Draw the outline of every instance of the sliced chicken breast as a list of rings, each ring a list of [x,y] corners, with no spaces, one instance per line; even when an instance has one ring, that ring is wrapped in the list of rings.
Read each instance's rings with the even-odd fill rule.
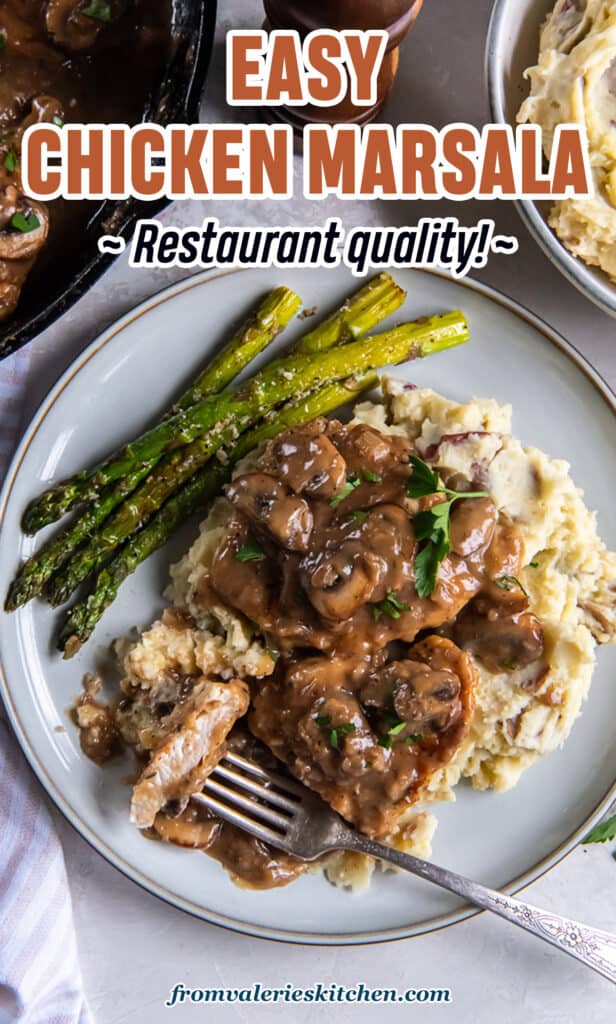
[[[209,774],[224,755],[226,748],[226,738],[236,721],[246,713],[249,703],[249,690],[246,683],[238,679],[224,682],[205,680],[196,684],[186,708],[186,716],[176,729],[154,752],[133,790],[131,805],[131,820],[140,830],[152,826],[158,812],[172,802],[178,802],[178,812],[182,809],[191,794],[200,790]]]

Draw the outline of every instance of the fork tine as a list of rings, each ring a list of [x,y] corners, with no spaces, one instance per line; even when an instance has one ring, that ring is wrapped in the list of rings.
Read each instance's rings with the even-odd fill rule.
[[[265,783],[273,784],[285,792],[292,794],[301,800],[305,794],[305,788],[293,780],[279,774],[273,771],[266,771],[255,764],[238,755],[231,753],[227,753],[223,760],[228,762],[233,765],[258,778]]]
[[[257,838],[274,846],[285,849],[287,848],[287,844],[281,834],[257,822],[224,803],[205,793],[198,793],[192,795],[191,800],[211,811],[224,820],[253,835]]]
[[[219,775],[235,785],[244,789],[261,799],[290,813],[294,813],[299,805],[297,801],[291,800],[279,793],[270,786],[263,785],[255,781],[241,772],[235,771],[222,764],[218,764],[213,771],[212,775]]]
[[[231,788],[217,782],[210,776],[205,782],[205,789],[210,791],[216,796],[248,812],[252,815],[265,821],[269,824],[277,827],[284,833],[289,827],[290,819],[267,806],[241,794]]]

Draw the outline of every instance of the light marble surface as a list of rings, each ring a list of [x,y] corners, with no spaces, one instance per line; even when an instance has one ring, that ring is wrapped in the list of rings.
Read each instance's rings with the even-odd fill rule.
[[[585,1016],[600,1023],[613,1017],[613,988],[602,979],[516,929],[486,915],[427,937],[374,947],[324,949],[284,946],[231,934],[194,920],[143,892],[103,861],[64,821],[59,819],[74,900],[77,930],[88,993],[97,1024],[157,1024],[168,1018],[163,1003],[175,981],[194,987],[263,985],[330,983],[353,984],[360,980],[375,987],[450,986],[455,1000],[449,1008],[391,1006],[380,1010],[384,1020],[408,1019],[511,1024],[573,1024]],[[488,117],[483,76],[483,50],[491,0],[427,0],[416,29],[404,46],[399,77],[385,117],[389,120],[443,124],[454,120],[483,124]],[[500,231],[519,236],[521,250],[515,258],[493,257],[481,278],[522,302],[564,333],[593,363],[612,386],[616,386],[616,325],[564,282],[527,235],[510,203],[494,203],[488,208]],[[69,362],[93,336],[140,300],[178,278],[178,272],[129,271],[125,256],[71,312],[35,342],[25,421]],[[486,204],[404,203],[398,202],[307,203],[300,197],[283,204],[264,202],[215,204],[182,202],[164,213],[165,222],[198,223],[205,214],[215,214],[228,223],[310,224],[341,213],[345,224],[413,224],[420,215],[454,213],[469,224],[486,214]],[[616,928],[616,866],[607,848],[578,849],[525,894],[531,902],[605,928]],[[229,120],[223,93],[223,39],[227,28],[255,26],[261,17],[256,0],[221,0],[217,41],[203,118],[214,121]],[[267,1006],[217,1007],[216,1022],[288,1020],[302,1024],[325,1019],[326,1006],[296,1006],[291,1010]],[[374,1009],[341,1004],[333,1010],[339,1022],[374,1020]],[[207,1012],[197,1006],[174,1011],[183,1021],[203,1020]]]

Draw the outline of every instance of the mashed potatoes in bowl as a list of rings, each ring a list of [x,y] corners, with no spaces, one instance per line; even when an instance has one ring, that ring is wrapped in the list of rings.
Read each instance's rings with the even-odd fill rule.
[[[580,125],[587,137],[589,158],[596,193],[590,198],[571,198],[555,202],[549,213],[548,222],[569,251],[589,265],[600,269],[616,284],[616,0],[558,0],[541,29],[538,62],[526,72],[530,85],[530,93],[518,112],[517,122],[538,124],[542,129],[545,153],[549,156],[556,126],[564,123]]]
[[[205,852],[222,862],[238,884],[262,889],[286,884],[309,868],[293,858],[254,845],[186,805],[224,742],[252,757],[274,755],[367,831],[419,856],[429,856],[440,802],[454,800],[456,787],[466,779],[476,790],[508,790],[535,761],[564,744],[589,692],[597,645],[615,640],[616,556],[606,549],[566,463],[520,443],[512,433],[512,409],[487,398],[459,404],[429,389],[413,389],[393,379],[383,380],[384,401],[357,405],[351,427],[317,425],[306,441],[325,457],[329,472],[301,479],[288,470],[289,487],[282,496],[294,515],[268,523],[270,534],[287,529],[282,565],[301,557],[301,495],[331,487],[314,498],[313,509],[330,518],[333,503],[341,548],[356,553],[357,531],[363,530],[374,553],[381,542],[399,547],[402,555],[385,568],[401,575],[395,588],[388,576],[385,597],[373,590],[367,616],[350,604],[346,622],[358,616],[350,639],[412,643],[393,663],[378,655],[366,677],[341,639],[328,653],[329,640],[305,609],[308,582],[300,596],[305,611],[295,612],[297,586],[284,597],[276,625],[281,650],[272,647],[272,634],[259,626],[258,590],[274,567],[244,529],[253,512],[251,485],[257,482],[263,494],[263,470],[280,456],[280,449],[256,453],[238,468],[232,489],[214,505],[187,555],[172,569],[170,608],[136,639],[119,641],[120,699],[111,710],[100,707],[92,690],[83,695],[76,710],[84,739],[120,739],[137,753],[143,769],[133,791],[131,816],[135,825],[154,838]],[[452,488],[468,490],[465,481],[488,496],[465,533],[466,512],[460,513],[452,558],[441,563],[435,596],[420,598],[417,576],[405,581],[404,545],[411,540],[395,478],[407,479],[406,451]],[[376,865],[367,857],[339,852],[316,865],[332,882],[356,889],[365,888]],[[481,621],[487,601],[487,617],[506,609],[497,624],[497,647],[481,644],[470,604]],[[395,721],[381,698],[394,675],[402,685],[395,699]],[[477,553],[515,538],[502,557],[473,561]],[[466,578],[471,589],[458,600],[455,580]],[[408,786],[403,775],[410,764],[420,784]],[[359,451],[364,475],[348,474]],[[490,565],[492,574],[477,589],[476,580]],[[327,655],[305,659],[306,645]],[[452,598],[453,619],[438,586]],[[411,498],[410,517],[422,514]],[[350,656],[355,683],[348,684]],[[357,749],[370,754],[358,764]],[[343,587],[336,599],[350,599]],[[387,488],[375,499],[371,489]]]

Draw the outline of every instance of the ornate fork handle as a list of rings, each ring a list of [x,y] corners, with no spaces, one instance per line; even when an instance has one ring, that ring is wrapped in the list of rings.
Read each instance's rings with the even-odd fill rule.
[[[480,907],[493,912],[533,934],[587,965],[612,982],[616,984],[616,935],[586,925],[546,911],[475,882],[453,872],[349,831],[352,841],[350,847],[394,864],[399,867],[449,890]]]

